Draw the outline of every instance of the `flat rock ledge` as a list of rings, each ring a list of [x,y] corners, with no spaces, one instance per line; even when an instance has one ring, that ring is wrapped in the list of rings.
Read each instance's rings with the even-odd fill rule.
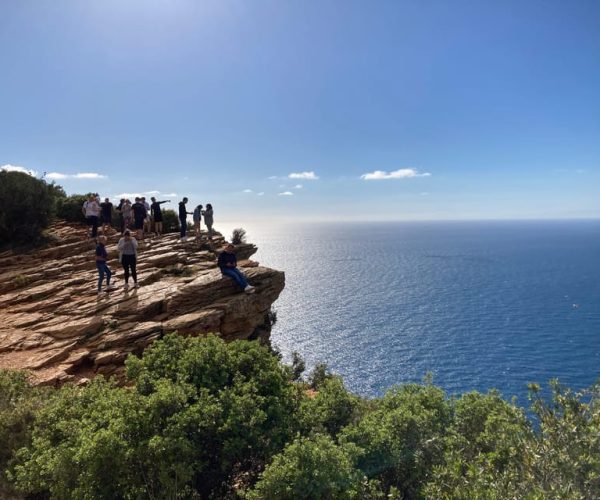
[[[138,249],[138,289],[125,290],[122,270],[116,248],[119,235],[114,232],[108,234],[109,266],[113,272],[113,282],[118,288],[108,293],[97,294],[97,273],[94,261],[95,242],[85,237],[85,228],[57,222],[48,231],[56,241],[52,246],[25,254],[0,253],[0,368],[30,370],[34,384],[57,386],[67,382],[83,383],[98,374],[123,378],[124,360],[130,353],[139,354],[149,345],[170,331],[191,337],[214,333],[227,340],[267,337],[270,331],[269,311],[285,286],[285,273],[263,267],[248,259],[258,250],[253,244],[237,245],[238,264],[257,291],[253,294],[242,294],[231,279],[222,277],[216,265],[216,257],[225,245],[225,239],[219,234],[210,242],[189,238],[187,242],[179,242],[176,233],[141,242]]]

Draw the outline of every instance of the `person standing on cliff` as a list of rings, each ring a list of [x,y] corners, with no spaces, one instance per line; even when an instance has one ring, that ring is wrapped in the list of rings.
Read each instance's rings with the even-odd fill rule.
[[[235,253],[235,247],[233,244],[229,243],[221,253],[218,258],[218,266],[220,269],[223,276],[226,276],[234,280],[242,289],[245,293],[253,293],[256,288],[249,284],[245,276],[237,267],[237,259]]]
[[[212,206],[209,202],[206,206],[206,210],[202,211],[202,215],[204,216],[204,221],[208,231],[208,239],[212,241],[213,229],[213,222],[214,224],[213,215],[213,210]]]
[[[182,201],[179,204],[179,211],[180,231],[180,235],[181,241],[187,241],[187,235],[186,237],[187,229],[187,215],[193,215],[193,213],[187,212],[186,205],[187,201],[188,203],[188,198],[184,197]]]
[[[200,230],[203,206],[202,205],[198,205],[194,210],[193,214],[193,218],[195,233],[196,238],[200,238]]]
[[[124,224],[124,218],[122,210],[125,200],[124,198],[121,198],[119,204],[116,208],[116,209],[119,214],[120,232],[122,235],[125,229]]]
[[[163,218],[162,211],[160,205],[169,202],[170,204],[170,200],[162,201],[156,201],[155,197],[151,198],[152,203],[150,206],[151,213],[154,223],[154,229],[156,236],[161,236],[163,228]]]
[[[140,201],[144,206],[146,210],[146,216],[144,220],[144,225],[143,229],[144,233],[150,233],[151,231],[151,205],[147,202],[145,197],[141,197]]]
[[[94,239],[97,235],[98,221],[98,212],[101,210],[96,200],[94,195],[90,195],[87,200],[82,207],[82,211],[86,219],[88,226],[91,226],[91,232],[90,237]]]
[[[115,288],[114,285],[110,284],[112,273],[107,264],[108,255],[105,246],[108,239],[104,236],[98,237],[95,255],[96,265],[99,275],[97,290],[100,295],[102,288],[102,283],[104,279],[106,275],[106,292]]]
[[[110,201],[109,198],[105,198],[104,202],[100,204],[101,210],[102,226],[102,230],[105,235],[108,227],[111,227],[112,217],[112,213],[113,205]]]
[[[147,216],[147,212],[145,207],[140,198],[136,196],[135,202],[132,206],[134,217],[134,226],[138,239],[143,239],[145,233],[143,232],[145,220]]]
[[[134,283],[134,288],[138,288],[136,266],[137,260],[137,252],[138,244],[136,239],[132,237],[130,231],[126,230],[118,243],[117,248],[119,252],[120,261],[123,266],[125,283],[124,288],[128,290],[129,284],[129,276],[132,276]]]

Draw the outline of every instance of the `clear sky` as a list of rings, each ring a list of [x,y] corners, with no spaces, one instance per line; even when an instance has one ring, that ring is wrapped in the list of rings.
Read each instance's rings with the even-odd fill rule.
[[[441,1],[181,0],[1,0],[0,5],[0,166],[21,167],[56,179],[70,193],[97,191],[103,196],[159,192],[158,197],[176,201],[186,194],[192,204],[212,202],[217,219],[259,222],[270,219],[451,219],[600,217],[600,2],[596,0]]]

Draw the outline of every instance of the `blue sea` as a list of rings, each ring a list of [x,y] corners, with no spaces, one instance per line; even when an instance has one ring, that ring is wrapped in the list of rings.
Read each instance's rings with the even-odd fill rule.
[[[364,396],[382,395],[393,384],[421,381],[427,373],[450,394],[498,388],[505,397],[517,396],[520,404],[526,403],[528,382],[547,383],[552,377],[575,389],[587,387],[600,377],[600,221],[334,223],[247,227],[249,240],[260,247],[256,259],[263,265],[286,271],[286,288],[275,305],[278,320],[272,333],[272,342],[288,361],[293,350],[301,354],[309,367],[324,361],[333,372],[341,375],[349,389]]]

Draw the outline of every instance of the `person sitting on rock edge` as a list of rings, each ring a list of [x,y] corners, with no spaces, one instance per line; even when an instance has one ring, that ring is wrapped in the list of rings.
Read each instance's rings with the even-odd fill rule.
[[[233,244],[229,243],[221,253],[218,258],[218,265],[223,275],[233,279],[242,289],[245,293],[251,293],[255,291],[255,287],[249,284],[245,276],[237,267],[237,259],[235,253],[235,247]]]
[[[116,287],[110,284],[112,273],[107,264],[108,255],[105,247],[107,239],[104,235],[97,238],[97,244],[95,254],[96,265],[99,274],[98,285],[98,293],[100,294],[102,290],[102,283],[106,274],[106,292]]]

